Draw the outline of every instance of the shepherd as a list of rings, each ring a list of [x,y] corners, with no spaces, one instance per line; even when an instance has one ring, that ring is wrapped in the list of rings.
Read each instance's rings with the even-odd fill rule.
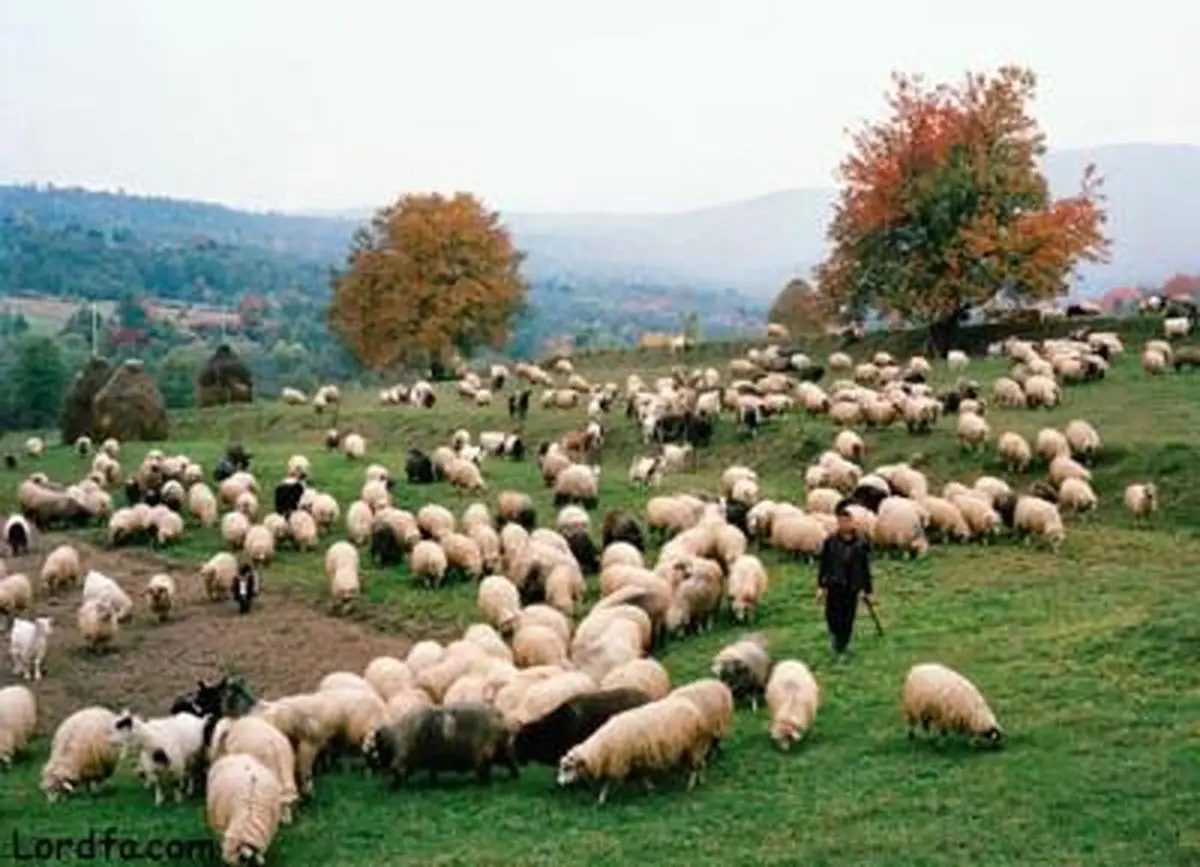
[[[849,500],[843,500],[836,506],[837,532],[826,539],[819,557],[817,584],[817,601],[824,604],[826,622],[830,634],[832,650],[836,658],[843,659],[851,640],[860,594],[865,604],[873,610],[874,604],[870,546],[858,536]]]

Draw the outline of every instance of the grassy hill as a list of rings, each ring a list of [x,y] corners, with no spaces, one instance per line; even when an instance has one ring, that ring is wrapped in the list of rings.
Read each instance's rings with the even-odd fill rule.
[[[1148,378],[1137,365],[1145,330],[1133,334],[1106,382],[1069,388],[1064,406],[1050,411],[989,410],[993,435],[1012,429],[1032,439],[1038,429],[1080,417],[1091,420],[1105,441],[1093,475],[1102,506],[1091,516],[1068,519],[1068,541],[1058,555],[1005,538],[988,545],[940,545],[915,562],[879,555],[875,573],[886,635],[879,639],[862,617],[849,665],[831,665],[820,615],[812,603],[813,567],[761,549],[772,582],[755,628],[769,635],[775,655],[805,660],[823,685],[822,706],[808,743],[786,756],[768,742],[766,711],[739,710],[733,735],[695,792],[665,783],[649,794],[632,785],[598,809],[591,793],[559,790],[550,769],[529,767],[515,783],[500,777],[485,790],[470,781],[416,782],[400,793],[350,767],[317,779],[315,798],[278,837],[267,862],[292,865],[501,864],[689,865],[856,864],[887,865],[1186,865],[1199,861],[1200,703],[1194,673],[1200,634],[1193,564],[1200,559],[1200,495],[1188,471],[1200,460],[1200,380],[1188,374]],[[60,623],[38,692],[45,714],[35,746],[6,777],[0,820],[25,836],[78,834],[110,825],[131,838],[206,836],[199,803],[156,807],[127,768],[99,793],[49,807],[36,787],[50,732],[66,713],[92,701],[161,715],[174,695],[222,669],[238,671],[267,696],[314,688],[323,673],[360,668],[377,653],[402,654],[417,637],[453,638],[475,617],[475,587],[457,583],[435,591],[413,587],[404,568],[381,570],[362,562],[367,595],[358,613],[343,621],[328,617],[320,554],[286,551],[265,571],[265,595],[247,618],[202,601],[194,569],[221,546],[214,531],[191,528],[184,543],[164,555],[100,549],[100,530],[75,537],[90,561],[135,593],[155,570],[169,569],[181,584],[184,602],[170,624],[158,625],[139,612],[104,658],[85,653],[72,621],[77,598],[37,604]],[[347,506],[361,487],[363,467],[319,445],[331,417],[264,402],[251,407],[175,414],[168,449],[211,465],[229,439],[246,443],[262,480],[276,479],[289,455],[302,451],[313,459],[314,482]],[[929,659],[955,666],[980,686],[1007,732],[1007,747],[996,752],[907,740],[900,716],[900,687],[909,665]],[[694,472],[669,476],[662,491],[714,491],[721,468],[739,462],[758,470],[764,497],[803,503],[802,470],[835,435],[828,421],[793,414],[772,423],[757,440],[742,441],[725,422]],[[472,408],[445,389],[433,411],[377,408],[370,395],[350,394],[335,421],[368,437],[369,458],[400,472],[406,447],[444,444],[453,430],[509,429],[503,407]],[[991,447],[974,454],[960,451],[950,418],[928,436],[914,437],[899,429],[865,433],[869,467],[921,454],[933,486],[991,473],[1023,488],[1045,470],[1015,476],[1002,469]],[[603,457],[601,508],[645,508],[646,494],[625,483],[630,458],[645,451],[634,424],[615,413]],[[676,684],[706,675],[713,652],[746,631],[723,620],[713,632],[671,641],[661,657]],[[485,465],[490,495],[509,487],[533,494],[543,526],[552,522],[550,498],[531,464],[492,460]],[[581,372],[598,382],[666,373],[669,360],[610,353],[580,362]],[[1161,487],[1161,510],[1148,526],[1137,527],[1120,504],[1126,483],[1153,480]],[[523,433],[533,443],[580,426],[582,414],[535,408]],[[406,509],[437,501],[460,513],[469,501],[440,485],[421,489],[401,483],[395,500]],[[52,448],[35,467],[64,482],[82,475],[84,464],[63,448]],[[1003,371],[1002,363],[976,360],[968,373],[986,384]],[[16,474],[0,479],[0,508],[12,509]],[[130,444],[121,456],[126,469],[136,466],[146,448]],[[954,378],[939,363],[934,385],[942,388]],[[726,368],[712,346],[698,359]],[[36,573],[38,557],[7,566]],[[0,449],[18,448],[23,436],[9,436]],[[339,523],[320,547],[343,535]]]

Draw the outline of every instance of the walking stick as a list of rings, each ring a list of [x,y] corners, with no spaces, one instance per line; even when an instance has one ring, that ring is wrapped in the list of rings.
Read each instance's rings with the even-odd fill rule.
[[[873,602],[863,596],[863,601],[866,608],[875,625],[877,633],[881,639],[884,635],[884,631]]]

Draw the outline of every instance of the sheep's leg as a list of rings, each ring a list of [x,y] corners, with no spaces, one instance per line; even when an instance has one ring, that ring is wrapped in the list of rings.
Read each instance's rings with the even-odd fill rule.
[[[154,800],[155,806],[161,806],[164,801],[164,797],[161,785],[156,780],[153,785],[154,793]]]
[[[33,666],[33,681],[40,681],[42,677],[41,661],[35,658]]]
[[[609,783],[605,782],[602,786],[597,801],[597,807],[602,806],[606,802],[609,791]]]
[[[699,772],[698,768],[692,768],[689,772],[686,791],[692,791],[699,780]]]

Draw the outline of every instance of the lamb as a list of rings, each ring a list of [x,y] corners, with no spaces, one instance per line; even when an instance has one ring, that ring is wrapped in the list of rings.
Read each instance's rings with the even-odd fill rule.
[[[189,794],[196,766],[203,754],[205,719],[192,713],[176,713],[169,717],[146,720],[125,710],[114,722],[114,733],[128,744],[134,745],[139,749],[138,776],[153,783],[156,807],[163,804],[166,792],[171,792],[176,803],[182,802],[185,794]]]
[[[89,651],[96,652],[107,649],[111,644],[118,630],[118,613],[111,599],[102,597],[84,600],[77,612],[77,624],[80,632],[88,646]]]
[[[298,799],[295,768],[296,763],[294,751],[287,737],[274,725],[259,716],[243,716],[221,718],[213,729],[208,758],[214,763],[223,756],[244,753],[254,757],[274,774],[282,788],[280,821],[284,824],[291,824],[293,806]]]
[[[688,791],[699,782],[710,743],[700,711],[689,701],[671,696],[627,710],[610,718],[587,739],[569,750],[560,761],[557,779],[559,786],[567,786],[582,780],[601,781],[598,804],[604,804],[612,785],[619,784],[629,777],[673,770],[681,766],[688,771]]]
[[[956,349],[948,351],[946,358],[948,369],[952,372],[957,373],[966,369],[969,364],[969,357],[965,352]]]
[[[84,574],[80,557],[78,551],[69,545],[60,545],[53,550],[44,562],[41,572],[41,583],[52,596],[57,594],[58,590],[65,586],[75,586]]]
[[[1016,472],[1025,472],[1028,468],[1032,458],[1032,452],[1028,443],[1020,434],[1010,431],[1003,432],[997,442],[997,450],[1002,460],[1007,468]]]
[[[34,619],[13,618],[11,623],[10,638],[10,655],[13,675],[28,680],[38,681],[42,679],[44,661],[47,651],[49,635],[53,632],[53,620],[47,616]]]
[[[788,750],[792,744],[802,739],[811,727],[815,718],[820,700],[820,692],[818,684],[808,667],[801,662],[793,660],[781,660],[773,666],[765,691],[765,696],[771,717],[769,732],[771,739],[783,750]]]
[[[238,562],[235,556],[227,552],[222,552],[213,556],[200,568],[199,573],[204,585],[205,591],[210,601],[222,601],[228,598],[238,573]]]
[[[33,529],[25,517],[19,514],[9,515],[3,527],[3,538],[13,557],[21,557],[27,555],[30,551],[34,537]]]
[[[19,685],[0,688],[0,769],[9,769],[18,753],[22,751],[32,736],[37,724],[37,699],[29,688]]]
[[[170,575],[159,573],[151,577],[144,591],[144,595],[151,611],[156,614],[160,622],[164,622],[169,618],[176,595],[176,584]]]
[[[1124,502],[1127,509],[1135,519],[1146,519],[1157,510],[1158,493],[1157,486],[1153,483],[1134,483],[1126,487],[1124,494]]]
[[[397,721],[376,728],[363,744],[363,751],[370,768],[390,772],[393,787],[399,787],[414,771],[427,770],[431,781],[436,782],[438,773],[444,771],[474,771],[481,783],[488,783],[492,765],[504,764],[514,780],[520,773],[513,747],[513,735],[497,710],[483,703],[464,702],[452,705],[416,709]]]
[[[210,828],[221,837],[222,862],[229,865],[265,862],[265,856],[283,820],[285,796],[281,782],[268,766],[250,754],[238,753],[221,757],[209,767],[206,782],[206,819]]]
[[[765,635],[755,634],[746,637],[721,649],[713,659],[711,667],[712,675],[728,686],[736,699],[749,698],[752,710],[757,710],[759,697],[763,696],[770,672],[771,664],[768,641]]]
[[[19,573],[0,578],[0,615],[4,615],[10,621],[27,610],[33,599],[33,588],[31,583],[25,575]],[[0,564],[0,574],[4,573],[3,568]]]
[[[514,739],[514,753],[519,764],[535,763],[556,766],[571,748],[585,741],[610,719],[623,712],[649,703],[653,699],[634,688],[616,687],[575,696],[544,716],[523,725],[517,732]]]
[[[952,733],[978,738],[997,746],[1002,741],[1003,733],[993,713],[977,687],[961,674],[943,665],[935,663],[916,664],[908,671],[903,690],[903,714],[910,740],[915,738],[918,725],[927,733],[932,726],[942,736]]]
[[[768,587],[769,576],[760,559],[752,555],[741,555],[730,564],[727,591],[731,613],[735,621],[742,622],[752,619]]]
[[[118,620],[123,623],[128,621],[131,617],[133,612],[133,602],[120,586],[113,579],[94,570],[89,570],[83,583],[82,601],[86,602],[90,600],[103,600],[108,601],[115,612]]]
[[[73,794],[78,786],[83,785],[90,791],[111,777],[117,766],[120,756],[119,744],[111,735],[117,716],[112,710],[99,706],[90,706],[79,710],[68,717],[58,726],[53,737],[49,756],[41,771],[41,789],[51,804],[57,801],[64,795]]]

